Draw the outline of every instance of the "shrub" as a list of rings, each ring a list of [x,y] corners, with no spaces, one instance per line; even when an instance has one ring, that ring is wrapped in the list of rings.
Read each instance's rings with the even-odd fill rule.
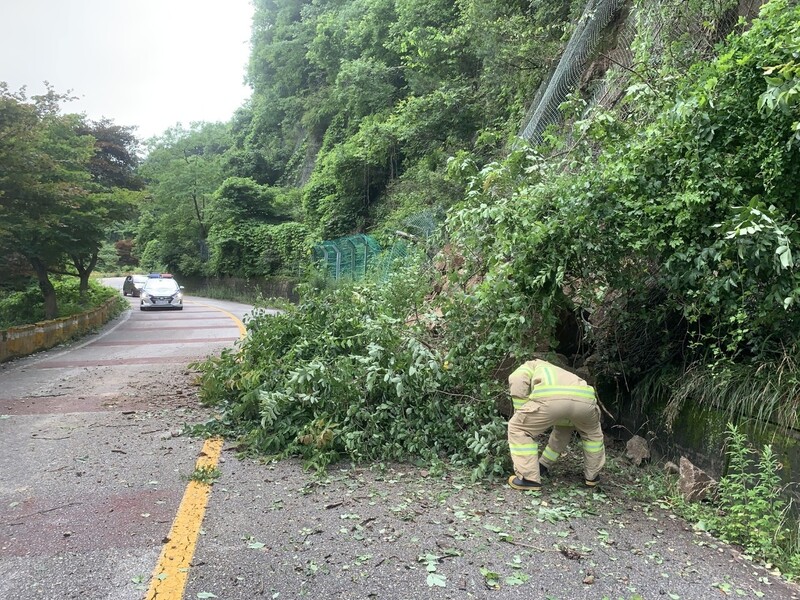
[[[33,323],[44,320],[44,306],[41,291],[36,283],[32,282],[23,290],[7,293],[0,297],[0,328],[5,328]],[[55,288],[59,310],[59,318],[79,313],[100,305],[110,298],[118,297],[118,291],[90,280],[89,291],[83,299],[79,295],[79,282],[77,278],[54,279],[53,284]]]
[[[385,283],[378,279],[357,283],[344,283],[331,290],[305,290],[300,304],[277,316],[258,316],[247,322],[248,334],[239,347],[199,365],[203,372],[202,401],[223,411],[222,419],[213,426],[238,435],[244,448],[276,457],[303,456],[308,466],[320,469],[343,456],[357,461],[416,459],[434,463],[443,458],[473,468],[475,478],[501,473],[506,468],[505,423],[490,395],[449,392],[459,387],[458,374],[430,338],[429,317],[423,313],[423,300],[430,284],[421,274],[417,260],[393,273]]]

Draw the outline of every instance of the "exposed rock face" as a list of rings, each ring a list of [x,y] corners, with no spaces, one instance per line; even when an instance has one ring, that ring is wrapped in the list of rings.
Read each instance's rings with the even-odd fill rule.
[[[679,472],[679,488],[686,501],[693,502],[698,502],[708,497],[717,486],[717,482],[701,469],[697,467],[687,459],[683,455],[680,459]]]
[[[648,442],[642,436],[635,435],[626,443],[626,457],[632,460],[635,465],[639,466],[642,462],[650,459],[650,451]]]

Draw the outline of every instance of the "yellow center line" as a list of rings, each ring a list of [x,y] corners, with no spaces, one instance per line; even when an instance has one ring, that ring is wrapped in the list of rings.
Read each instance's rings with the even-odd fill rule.
[[[192,480],[188,484],[171,529],[162,550],[150,583],[150,587],[146,596],[147,600],[174,600],[182,597],[188,575],[190,563],[193,556],[211,488],[209,484]],[[196,469],[210,469],[216,467],[223,445],[223,438],[212,438],[205,441],[201,455],[196,462]]]
[[[236,323],[240,333],[240,337],[244,337],[246,334],[246,328],[240,319],[230,312],[225,310],[218,307],[205,304],[193,301],[188,301],[185,303],[200,306],[204,306],[221,312],[231,318]]]
[[[211,489],[211,485],[191,479],[187,486],[171,529],[165,541],[157,564],[153,573],[145,600],[178,600],[182,598]],[[224,442],[221,437],[206,439],[195,467],[196,470],[209,470],[217,466]],[[231,313],[217,307],[209,306],[227,315],[237,323],[242,338],[245,334],[246,330],[241,320]]]

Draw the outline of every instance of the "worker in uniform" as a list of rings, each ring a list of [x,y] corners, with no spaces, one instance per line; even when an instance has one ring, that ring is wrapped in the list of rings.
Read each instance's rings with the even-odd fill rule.
[[[541,474],[547,475],[549,469],[557,460],[571,440],[573,431],[577,430],[581,438],[584,457],[585,486],[594,487],[599,483],[599,473],[605,463],[605,451],[600,419],[600,410],[594,389],[578,376],[544,360],[526,361],[509,376],[509,386],[515,412],[508,423],[508,441],[515,472],[507,481],[512,488],[520,490],[536,490],[541,488]],[[537,436],[553,427],[547,444],[540,458]]]

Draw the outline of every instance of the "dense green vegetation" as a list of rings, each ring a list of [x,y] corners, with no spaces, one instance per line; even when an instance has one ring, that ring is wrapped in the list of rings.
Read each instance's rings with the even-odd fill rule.
[[[557,59],[572,20],[583,8],[582,3],[538,4],[473,0],[460,2],[378,1],[315,2],[258,0],[255,5],[249,79],[254,93],[226,126],[200,124],[189,130],[172,130],[154,141],[141,172],[149,180],[151,196],[139,219],[136,247],[144,269],[165,268],[185,275],[254,277],[281,274],[297,275],[308,262],[312,243],[367,230],[386,240],[406,217],[427,209],[441,215],[461,197],[464,188],[445,177],[447,158],[466,148],[480,161],[502,156],[539,81]]]
[[[738,27],[703,60],[692,54],[696,41],[676,34],[669,54],[652,57],[653,44],[634,43],[638,60],[651,69],[637,74],[616,110],[589,105],[579,92],[563,106],[567,127],[548,133],[546,148],[507,148],[504,158],[490,161],[479,142],[509,126],[510,115],[495,107],[491,122],[470,120],[477,129],[462,138],[419,136],[415,144],[429,143],[425,161],[406,148],[394,185],[384,188],[381,211],[424,166],[458,195],[445,202],[447,218],[440,241],[419,252],[440,249],[435,268],[421,258],[413,270],[399,270],[391,280],[340,286],[334,293],[309,287],[299,308],[278,320],[255,319],[241,350],[205,367],[205,400],[227,406],[230,426],[254,432],[249,436],[257,450],[300,453],[319,463],[334,455],[421,455],[413,438],[379,424],[385,409],[410,432],[426,431],[430,409],[442,425],[433,454],[461,458],[469,453],[477,475],[503,471],[503,418],[498,410],[507,367],[537,349],[561,352],[577,367],[588,366],[609,401],[617,394],[678,410],[682,401],[709,403],[746,414],[754,407],[790,427],[796,422],[797,298],[800,287],[792,253],[798,237],[795,215],[800,162],[797,155],[796,55],[800,10],[795,2],[770,1],[751,28]],[[332,234],[344,232],[333,225],[347,213],[338,200],[354,197],[328,161],[346,156],[351,137],[328,143],[329,129],[303,194],[307,228]],[[282,12],[270,4],[276,27],[268,29],[270,54],[254,45],[254,65],[309,58],[278,34],[292,23],[290,40],[303,39],[304,11]],[[379,209],[360,202],[361,211],[345,218],[350,227],[367,226]],[[263,83],[294,90],[284,78],[305,72],[298,65],[270,76]],[[401,59],[407,91],[415,90],[416,70]],[[401,207],[374,224],[373,232],[405,213]],[[448,88],[457,77],[449,70],[436,89]],[[699,15],[711,5],[698,0],[689,7]],[[483,64],[477,58],[471,70],[478,85]],[[368,417],[349,418],[352,406],[361,406]],[[449,28],[472,12],[438,23]],[[452,154],[444,170],[432,158]],[[280,119],[281,127],[302,126],[295,120]],[[482,418],[466,419],[458,411],[472,411]],[[363,441],[364,431],[372,431],[374,444]],[[441,132],[462,131],[451,122]],[[370,147],[364,137],[352,150]],[[535,24],[542,15],[523,13]],[[317,196],[325,180],[324,202]],[[410,95],[392,110],[412,102]]]
[[[635,45],[638,59],[653,70],[637,74],[616,110],[592,106],[578,93],[563,106],[567,127],[548,132],[546,147],[530,148],[520,144],[494,160],[464,139],[447,164],[428,169],[458,193],[442,207],[447,216],[442,236],[389,278],[304,290],[302,303],[277,318],[257,317],[248,324],[249,334],[237,349],[203,365],[203,400],[222,410],[222,418],[207,427],[240,437],[241,448],[273,456],[299,455],[317,469],[344,455],[357,460],[415,459],[435,464],[442,460],[471,468],[475,479],[509,472],[505,433],[505,377],[512,366],[535,350],[556,350],[593,374],[611,411],[614,397],[632,397],[643,404],[668,406],[667,419],[686,401],[726,408],[735,418],[757,416],[790,428],[797,423],[798,297],[800,286],[792,252],[800,240],[795,217],[800,172],[797,99],[800,8],[797,3],[772,0],[751,28],[738,27],[706,60],[692,59],[690,42],[676,38],[670,55],[653,61],[648,44]],[[785,520],[778,463],[767,448],[755,475],[742,438],[729,440],[731,463],[715,509],[704,513],[708,527],[761,560],[774,561],[791,575],[797,572],[797,535]],[[325,202],[313,203],[323,234],[338,235],[335,204],[355,189],[336,186],[341,173],[326,165]],[[374,209],[361,202],[346,222],[369,228]],[[316,197],[323,172],[315,170],[304,192],[304,208]],[[372,225],[377,231],[404,213],[401,207]],[[348,140],[333,146],[330,156],[346,156]],[[404,177],[418,176],[423,163],[416,163]],[[741,518],[758,526],[742,529]],[[356,147],[370,148],[365,137]]]
[[[557,352],[594,377],[610,410],[617,397],[666,408],[664,420],[677,415],[685,402],[722,408],[736,418],[757,416],[793,428],[798,417],[800,278],[795,264],[800,160],[800,8],[795,0],[770,0],[754,22],[736,21],[733,0],[635,1],[620,14],[574,91],[559,107],[563,122],[546,130],[543,143],[533,148],[515,137],[525,110],[563,50],[585,3],[502,0],[256,0],[248,78],[254,95],[228,122],[171,129],[150,142],[137,174],[148,185],[132,218],[126,212],[137,180],[128,169],[119,183],[88,167],[100,148],[101,128],[54,110],[54,97],[30,100],[4,92],[0,106],[0,241],[6,261],[27,262],[47,297],[48,274],[71,264],[76,274],[90,272],[94,259],[113,255],[144,270],[167,269],[183,276],[253,278],[307,274],[299,303],[278,317],[254,316],[240,347],[202,365],[202,400],[220,409],[222,417],[209,427],[242,437],[242,448],[277,456],[300,455],[318,469],[342,456],[374,460],[409,458],[468,466],[476,479],[507,472],[505,374],[534,351]],[[388,247],[411,216],[424,212],[441,221],[437,235],[410,245],[407,259],[360,282],[326,282],[311,270],[310,249],[322,240],[366,231]],[[611,70],[625,15],[633,26],[630,68]],[[595,102],[601,83],[620,88],[615,102]],[[742,492],[730,487],[724,498],[731,510]]]
[[[129,128],[116,126],[108,121],[90,122],[79,115],[61,114],[60,103],[69,99],[50,90],[44,95],[27,98],[24,91],[13,93],[0,81],[0,293],[26,289],[31,278],[38,283],[45,318],[59,316],[58,295],[51,279],[53,275],[71,275],[79,279],[79,296],[84,297],[89,293],[89,278],[97,263],[109,230],[114,223],[131,216],[143,183],[136,173],[136,140]]]
[[[81,296],[79,288],[79,279],[74,277],[60,277],[52,281],[56,296],[58,308],[57,317],[65,317],[74,315],[102,305],[109,300],[120,297],[118,292],[114,289],[91,280],[85,293]],[[36,284],[30,284],[27,289],[7,292],[0,296],[0,329],[5,329],[9,327],[30,324],[45,320],[45,308],[41,291]],[[119,312],[128,305],[120,301]]]

